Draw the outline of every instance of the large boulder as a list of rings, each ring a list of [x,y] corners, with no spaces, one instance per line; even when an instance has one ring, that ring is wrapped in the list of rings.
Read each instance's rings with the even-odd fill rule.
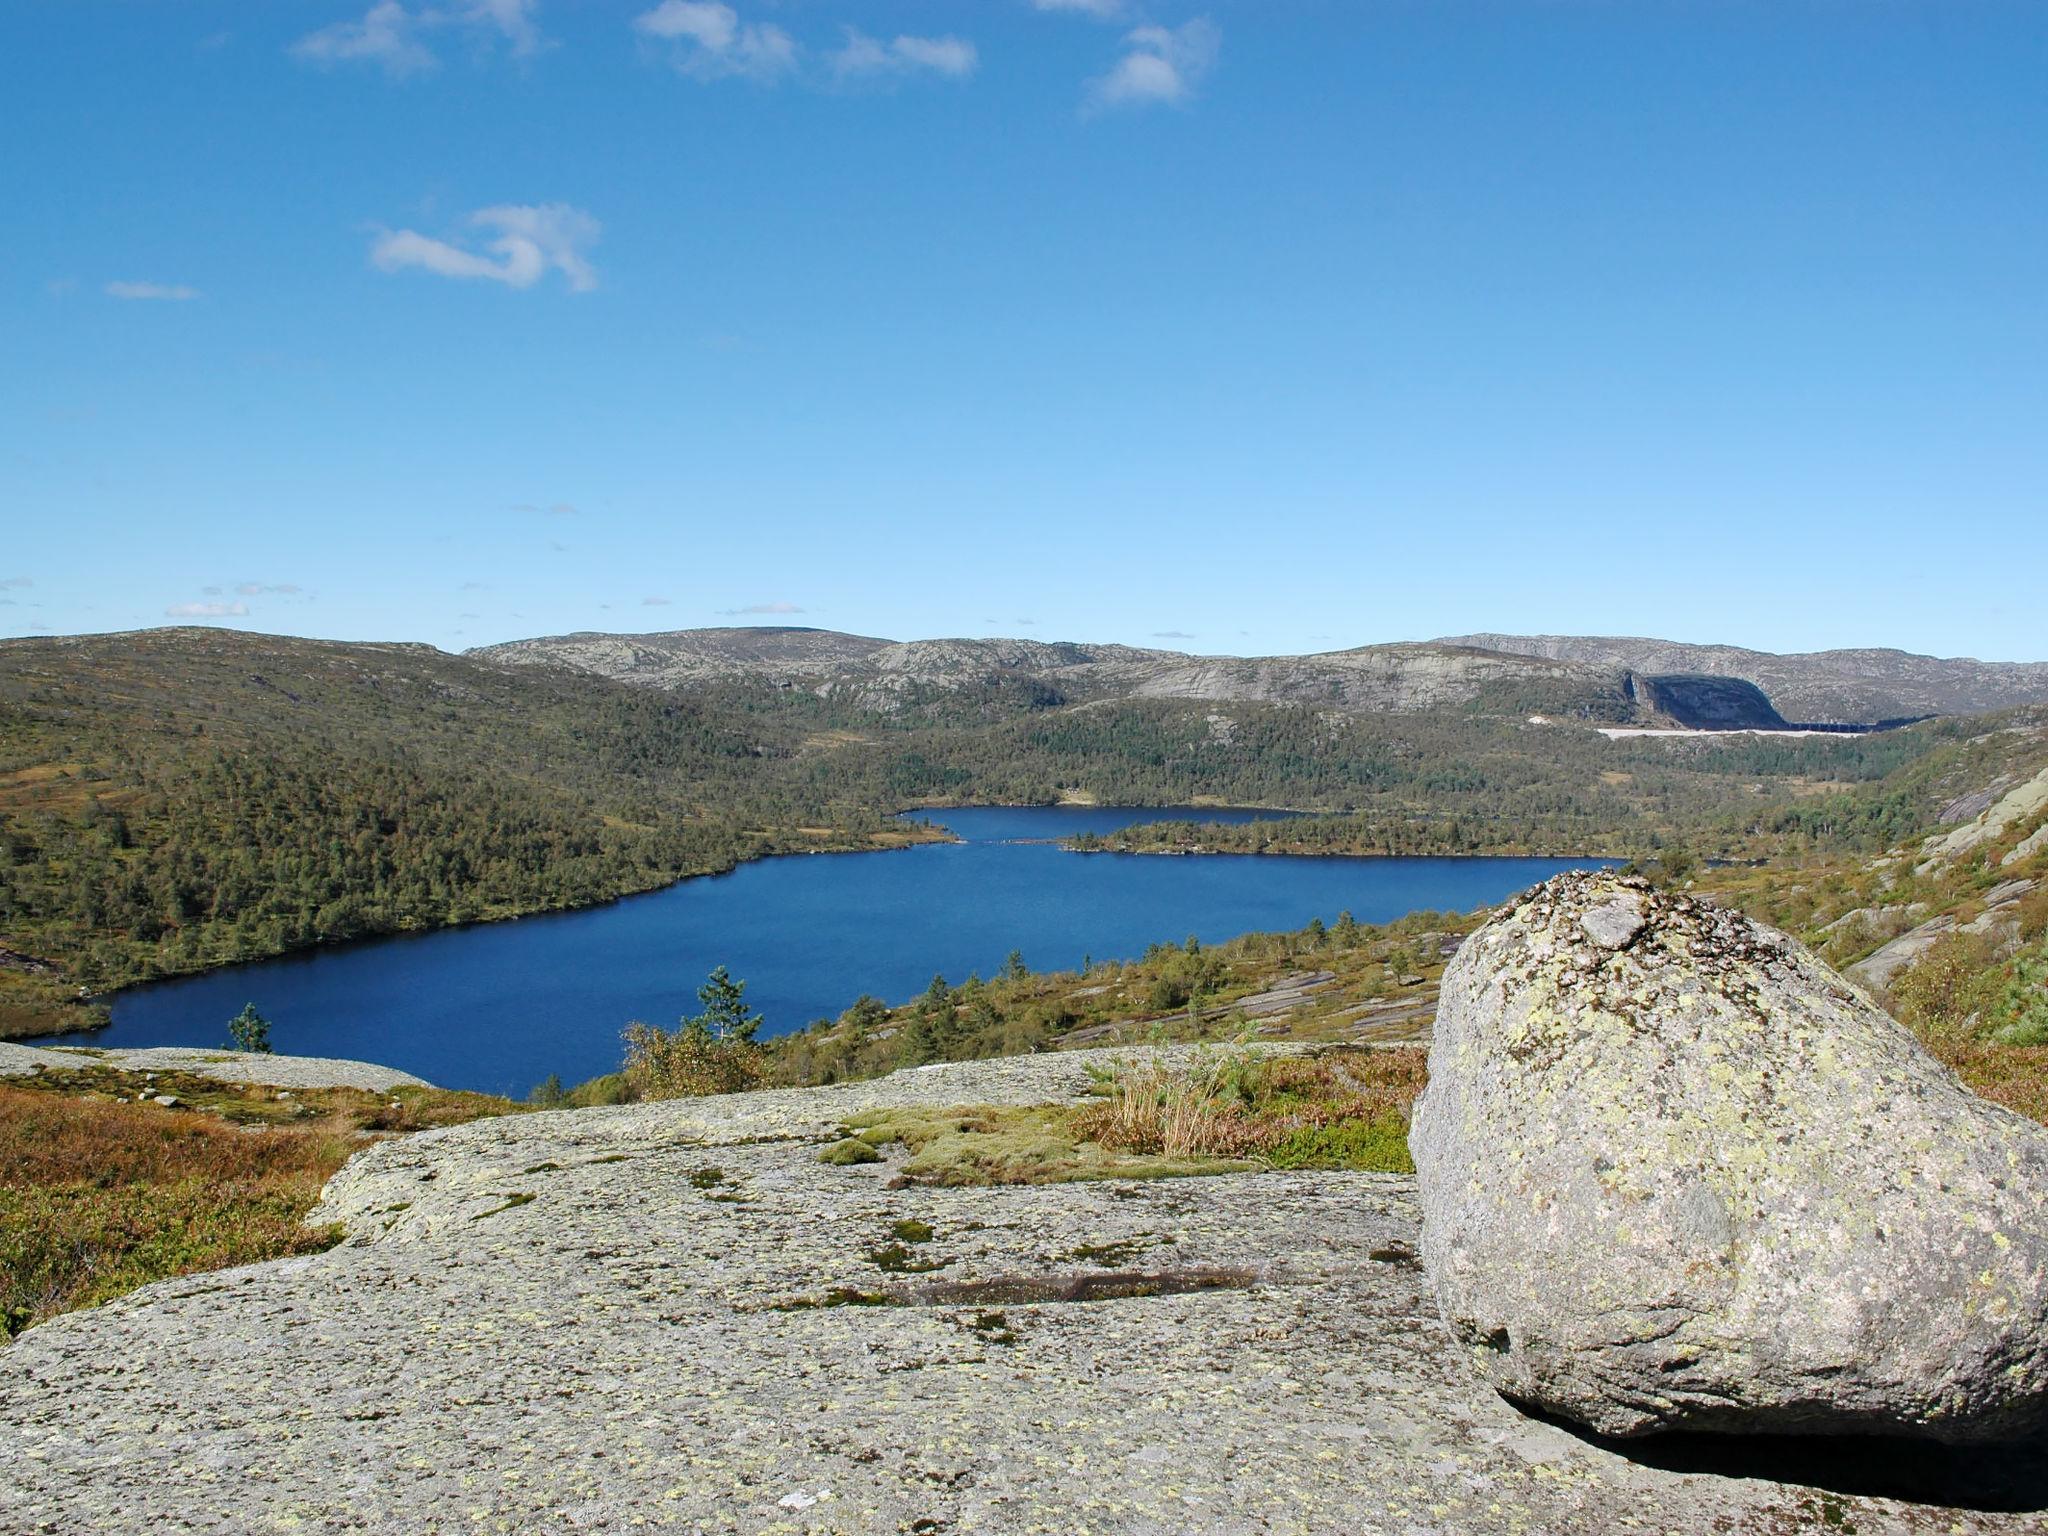
[[[1619,875],[1570,873],[1537,887],[1466,942],[1444,977],[1427,1090],[1416,1107],[1411,1138],[1423,1213],[1422,1256],[1445,1323],[1504,1396],[1614,1436],[1668,1430],[1904,1434],[1957,1442],[2022,1436],[2048,1416],[2048,1130],[1970,1094],[1909,1035],[1792,939],[1726,910]]]

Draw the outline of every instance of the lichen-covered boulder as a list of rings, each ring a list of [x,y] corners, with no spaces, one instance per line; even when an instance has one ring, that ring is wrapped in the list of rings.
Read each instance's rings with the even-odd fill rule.
[[[1907,1033],[1792,939],[1731,912],[1615,874],[1566,874],[1535,888],[1466,942],[1445,975],[1426,1088],[1410,1135],[1423,1209],[1422,1256],[1445,1322],[1504,1396],[1616,1436],[1667,1430],[1904,1434],[1957,1442],[2021,1436],[2048,1422],[2048,1130],[1970,1094]]]

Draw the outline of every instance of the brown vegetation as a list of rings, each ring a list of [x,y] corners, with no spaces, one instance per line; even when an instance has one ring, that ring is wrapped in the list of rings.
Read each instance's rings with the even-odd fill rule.
[[[513,1106],[478,1095],[402,1089],[389,1096],[350,1090],[311,1091],[282,1098],[274,1090],[161,1074],[148,1082],[132,1074],[80,1071],[0,1083],[0,1332],[9,1335],[63,1311],[100,1303],[155,1280],[324,1249],[338,1239],[339,1231],[302,1225],[323,1185],[348,1157],[373,1137],[506,1112]],[[145,1091],[179,1098],[173,1108],[135,1100]]]

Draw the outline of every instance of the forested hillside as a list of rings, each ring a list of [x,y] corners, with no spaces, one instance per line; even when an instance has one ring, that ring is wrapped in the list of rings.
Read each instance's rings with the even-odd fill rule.
[[[1386,854],[1493,851],[1594,852],[1602,835],[1620,834],[1609,850],[1639,853],[1679,848],[1696,858],[1785,858],[1811,853],[1873,853],[1937,824],[1945,805],[1966,789],[2012,777],[2048,755],[2048,711],[2034,706],[1990,715],[1927,722],[1898,731],[1858,736],[1635,738],[1609,742],[1592,732],[1563,733],[1561,740],[1527,752],[1474,750],[1460,763],[1465,777],[1430,775],[1426,791],[1449,820],[1408,817],[1381,805],[1304,818],[1234,825],[1192,821],[1144,823],[1077,841],[1083,851]]]
[[[904,808],[952,803],[1261,804],[1338,814],[1295,835],[1379,851],[1641,853],[1678,843],[1704,855],[1756,855],[1788,845],[1858,847],[1919,813],[1894,776],[1955,741],[1952,723],[1875,736],[1607,740],[1582,721],[1531,724],[1531,702],[1569,702],[1550,679],[1494,679],[1438,708],[1364,714],[1299,702],[1138,697],[1072,702],[1040,680],[1008,670],[902,683],[899,708],[878,716],[866,696],[730,677],[668,692],[560,668],[451,656],[423,646],[344,644],[187,629],[0,643],[0,1032],[76,1026],[76,994],[317,943],[590,903],[781,850],[885,846],[921,835],[890,818]],[[1577,699],[1598,720],[1600,698]]]
[[[755,710],[743,695],[697,701],[490,668],[423,647],[337,644],[175,629],[134,635],[0,644],[0,941],[12,954],[0,1023],[23,1027],[60,996],[326,941],[585,904],[788,848],[872,846],[904,839],[872,806],[833,795],[822,777],[787,771],[806,752],[810,729],[786,707]]]

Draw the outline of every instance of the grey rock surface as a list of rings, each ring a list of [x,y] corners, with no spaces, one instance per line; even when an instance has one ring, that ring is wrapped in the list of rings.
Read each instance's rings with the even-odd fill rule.
[[[1570,874],[1542,884],[1468,940],[1444,977],[1427,1086],[1411,1132],[1424,1216],[1422,1251],[1445,1321],[1485,1377],[1508,1396],[1618,1436],[1668,1429],[1909,1434],[1960,1442],[2028,1433],[2048,1410],[2048,1130],[1971,1095],[1905,1032],[1791,939],[1735,914],[1613,874]],[[1609,943],[1618,909],[1645,919],[1620,948]]]
[[[1058,1101],[1084,1091],[1098,1052],[947,1066],[846,1087],[504,1118],[377,1145],[336,1176],[318,1216],[346,1223],[350,1239],[327,1254],[173,1281],[27,1331],[0,1356],[0,1532],[363,1532],[1072,1533],[1343,1533],[1347,1536],[1807,1530],[1847,1520],[1862,1534],[2038,1530],[2032,1515],[1769,1481],[1750,1461],[1711,1471],[1656,1466],[1523,1416],[1478,1382],[1436,1320],[1416,1262],[1417,1211],[1412,1180],[1369,1174],[1301,1173],[982,1190],[891,1186],[892,1168],[822,1166],[816,1152],[845,1115],[869,1105]],[[914,1271],[887,1252],[896,1222],[927,1222],[932,1240],[907,1247]],[[2016,1508],[2048,1504],[2023,1478]]]
[[[1881,995],[1901,972],[1920,960],[1944,937],[1953,933],[1979,934],[1995,939],[2009,939],[2018,933],[2018,903],[2036,887],[2033,880],[2003,881],[1983,894],[1983,911],[1963,923],[1950,914],[1937,915],[1891,940],[1870,955],[1848,966],[1845,973]]]
[[[1923,868],[1940,863],[1954,862],[1988,841],[1993,841],[2048,808],[2048,769],[2044,769],[2033,778],[2007,791],[1971,820],[1948,832],[1927,838],[1922,846]]]
[[[2048,700],[2048,663],[1986,663],[1967,658],[1937,658],[1889,649],[1848,649],[1808,653],[1777,654],[1724,645],[1696,645],[1649,638],[1487,634],[1456,636],[1444,642],[1596,665],[1621,666],[1648,673],[1695,673],[1743,678],[1758,685],[1787,719],[1804,722],[1865,722],[1932,714],[1967,714]]]
[[[45,1048],[26,1046],[0,1040],[0,1077],[31,1075],[48,1067],[61,1069],[74,1068],[79,1064],[77,1058],[67,1053]]]
[[[2009,867],[2023,862],[2048,849],[2048,821],[2024,838],[2001,858],[2001,867]]]
[[[103,1050],[88,1048],[37,1049],[0,1045],[0,1075],[53,1068],[60,1070],[97,1066],[127,1072],[183,1072],[222,1081],[292,1088],[357,1088],[380,1093],[400,1086],[432,1087],[412,1074],[376,1064],[350,1060],[173,1047],[138,1048]]]

